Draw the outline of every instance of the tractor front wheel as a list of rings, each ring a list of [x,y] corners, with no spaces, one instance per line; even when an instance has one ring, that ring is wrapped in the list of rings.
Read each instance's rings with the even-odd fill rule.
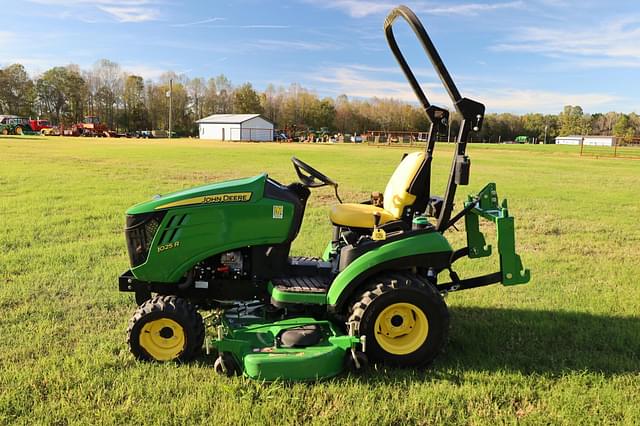
[[[375,279],[367,289],[354,301],[349,322],[355,323],[358,334],[366,336],[366,353],[371,361],[403,367],[426,365],[434,360],[443,349],[448,338],[449,316],[447,308],[442,296],[431,284],[411,274],[392,274]]]
[[[201,350],[204,340],[204,326],[203,319],[193,306],[185,300],[174,296],[158,295],[139,306],[129,323],[127,338],[130,350],[135,357],[141,360],[158,361],[188,361],[194,358]]]

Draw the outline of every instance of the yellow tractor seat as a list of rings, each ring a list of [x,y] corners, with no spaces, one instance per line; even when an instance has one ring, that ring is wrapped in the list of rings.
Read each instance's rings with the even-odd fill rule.
[[[381,216],[380,225],[396,219],[393,215],[382,208],[367,204],[346,203],[335,205],[331,210],[330,215],[330,219],[333,224],[347,227],[360,228],[374,228],[374,213],[379,212]]]
[[[383,198],[383,209],[369,204],[337,204],[330,210],[330,219],[333,224],[338,226],[358,228],[374,228],[374,213],[378,212],[381,216],[380,225],[395,220],[401,219],[406,207],[412,206],[417,197],[408,191],[415,185],[421,185],[420,178],[420,172],[424,169],[425,157],[424,152],[415,152],[405,156],[392,175],[386,187]]]

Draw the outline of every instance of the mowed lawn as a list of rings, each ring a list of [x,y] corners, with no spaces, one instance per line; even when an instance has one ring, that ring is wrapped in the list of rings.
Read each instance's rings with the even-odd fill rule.
[[[203,183],[266,172],[287,184],[296,178],[289,159],[294,154],[339,182],[343,200],[364,200],[372,190],[382,190],[405,149],[344,145],[218,143],[193,140],[147,141],[109,139],[1,137],[0,148],[0,424],[299,424],[307,421],[319,424],[568,424],[640,424],[640,161],[579,157],[576,147],[471,145],[469,151],[472,159],[471,186],[459,188],[458,207],[466,194],[479,191],[486,182],[496,181],[500,197],[507,197],[517,228],[517,248],[532,273],[531,284],[508,288],[499,285],[450,294],[445,298],[451,312],[450,340],[446,352],[427,370],[395,370],[380,368],[362,377],[342,377],[316,383],[275,384],[215,376],[210,358],[186,365],[135,362],[125,343],[126,324],[135,307],[131,295],[118,293],[117,276],[129,266],[123,233],[124,209],[151,196]],[[331,233],[328,210],[335,201],[330,188],[314,189],[302,230],[293,248],[295,254],[319,255]],[[444,144],[436,150],[434,193],[442,192],[453,148]],[[458,267],[461,276],[495,271],[496,259],[468,261]],[[462,229],[446,234],[459,246],[464,243]]]

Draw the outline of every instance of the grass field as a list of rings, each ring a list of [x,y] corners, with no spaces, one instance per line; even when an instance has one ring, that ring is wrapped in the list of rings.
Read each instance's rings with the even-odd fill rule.
[[[354,201],[366,198],[371,190],[382,190],[403,150],[362,146],[218,143],[183,140],[153,141],[2,137],[0,143],[0,324],[3,343],[0,350],[0,424],[254,424],[494,424],[498,423],[549,424],[640,424],[640,161],[580,157],[573,147],[471,145],[472,164],[471,186],[461,188],[458,199],[494,180],[517,219],[517,247],[533,277],[531,284],[509,288],[494,286],[450,294],[446,300],[452,313],[450,339],[446,352],[430,369],[409,371],[379,369],[363,377],[338,378],[314,384],[263,384],[240,378],[227,379],[214,375],[211,360],[203,359],[189,365],[139,363],[133,359],[124,343],[126,324],[135,307],[131,296],[117,292],[117,276],[129,266],[122,231],[125,208],[150,196],[198,184],[267,171],[279,181],[294,181],[294,172],[289,159],[293,153],[340,182],[342,199]],[[319,255],[331,233],[327,209],[335,202],[329,189],[314,190],[301,233],[292,250],[297,254]],[[452,149],[438,145],[435,163],[436,190],[443,188]],[[461,275],[494,271],[496,262],[467,261],[460,270]],[[461,245],[464,233],[452,231],[450,238]]]

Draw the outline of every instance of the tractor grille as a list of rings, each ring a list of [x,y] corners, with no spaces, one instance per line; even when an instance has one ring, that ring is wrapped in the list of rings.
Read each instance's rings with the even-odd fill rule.
[[[125,233],[130,260],[132,268],[142,264],[146,261],[152,241],[167,211],[133,215],[127,215]]]

